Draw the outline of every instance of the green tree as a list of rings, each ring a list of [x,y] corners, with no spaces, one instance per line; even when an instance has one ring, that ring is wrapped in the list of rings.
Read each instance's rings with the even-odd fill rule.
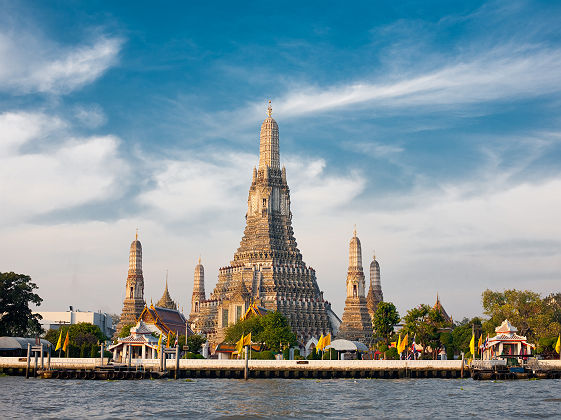
[[[63,343],[67,332],[69,336],[69,344],[78,348],[77,353],[80,354],[80,346],[85,345],[88,347],[94,344],[96,345],[101,342],[107,340],[107,338],[102,332],[99,327],[90,323],[79,323],[67,326],[62,326],[57,330],[51,329],[46,333],[44,338],[48,340],[56,346],[60,334],[62,333],[62,341]]]
[[[440,330],[446,326],[445,319],[440,311],[425,304],[422,304],[415,308],[409,310],[403,319],[404,323],[403,333],[408,334],[410,338],[415,337],[416,342],[423,346],[423,353],[427,353],[426,348],[430,347],[432,351],[432,357],[436,358],[437,352],[441,345],[440,338]]]
[[[452,341],[451,347],[453,351],[453,353],[458,355],[462,352],[468,357],[472,356],[470,352],[469,345],[472,335],[474,329],[476,333],[476,342],[478,339],[480,334],[486,335],[486,332],[483,328],[482,323],[483,323],[482,319],[478,317],[475,317],[471,319],[465,318],[461,321],[456,323],[454,328],[451,333]]]
[[[14,336],[27,337],[41,334],[42,330],[38,320],[41,319],[40,315],[34,314],[29,306],[31,304],[40,305],[43,299],[33,291],[37,289],[37,285],[31,281],[31,277],[23,274],[17,274],[13,272],[0,273],[0,336]]]
[[[227,329],[226,332],[225,342],[234,343],[238,341],[242,335],[252,334],[252,341],[265,344],[271,350],[278,352],[281,346],[292,346],[296,344],[296,337],[290,327],[286,318],[280,312],[269,312],[263,316],[253,316],[245,320],[241,320]]]
[[[130,331],[135,325],[133,324],[125,324],[118,335],[119,338],[123,338],[127,337],[131,334]]]
[[[187,340],[187,344],[189,348],[189,351],[196,354],[201,352],[203,344],[207,341],[206,337],[198,334],[190,335]],[[180,335],[178,342],[179,347],[183,347],[185,340],[185,335]]]
[[[526,290],[523,291],[514,289],[506,290],[502,292],[495,292],[488,289],[482,293],[482,302],[484,314],[489,316],[489,320],[483,325],[486,331],[493,335],[495,327],[499,326],[507,318],[518,330],[518,334],[527,337],[530,342],[537,343],[540,338],[552,337],[558,335],[561,329],[561,325],[555,319],[555,306],[547,304],[546,300],[542,299],[538,293]]]
[[[390,338],[394,331],[394,326],[399,322],[400,318],[396,308],[394,304],[390,302],[380,302],[376,310],[372,320],[374,335],[384,339],[386,345],[389,345]]]

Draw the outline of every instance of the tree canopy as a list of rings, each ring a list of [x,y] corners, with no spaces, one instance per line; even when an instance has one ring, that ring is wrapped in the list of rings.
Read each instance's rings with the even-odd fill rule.
[[[444,318],[441,312],[437,309],[425,304],[423,304],[408,311],[403,319],[404,323],[403,332],[407,334],[411,337],[415,337],[416,342],[422,345],[426,349],[429,345],[433,352],[433,357],[436,356],[436,353],[441,344],[440,339],[440,330],[447,326]]]
[[[130,331],[135,325],[133,324],[124,324],[122,328],[118,335],[119,338],[123,338],[127,337],[131,334]]]
[[[227,328],[225,342],[234,343],[239,340],[242,335],[246,335],[252,332],[252,342],[264,343],[270,350],[279,351],[281,347],[288,344],[292,346],[296,344],[296,337],[289,326],[288,321],[280,312],[270,312],[262,316],[252,316],[245,320],[241,320]]]
[[[29,306],[31,304],[40,305],[43,299],[33,291],[37,289],[37,285],[31,281],[31,276],[9,272],[7,273],[0,273],[0,336],[14,336],[27,337],[41,334],[42,330],[38,320],[41,319],[40,315],[34,314]]]
[[[70,344],[77,347],[81,347],[83,344],[88,345],[97,344],[108,339],[103,333],[98,326],[90,323],[83,322],[67,326],[62,326],[58,329],[51,329],[45,334],[45,338],[55,345],[62,331],[62,340],[64,340],[67,332],[68,332]]]
[[[396,308],[394,304],[390,302],[380,302],[376,310],[372,320],[374,336],[384,338],[386,345],[389,344],[390,338],[394,331],[394,326],[399,322],[400,318]]]
[[[547,299],[542,299],[538,293],[526,290],[523,291],[514,289],[506,290],[502,292],[497,292],[486,289],[482,295],[482,302],[484,314],[489,316],[489,320],[484,323],[484,328],[487,333],[494,334],[494,329],[507,319],[518,329],[518,334],[526,336],[530,342],[538,342],[540,338],[555,336],[559,334],[561,325],[555,320],[556,310],[555,304],[548,304]]]

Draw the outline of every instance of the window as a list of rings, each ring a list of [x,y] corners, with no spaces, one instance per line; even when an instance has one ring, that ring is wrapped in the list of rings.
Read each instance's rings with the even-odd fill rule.
[[[353,297],[356,298],[357,296],[357,285],[355,285],[357,284],[353,285]]]
[[[236,323],[242,316],[242,306],[238,305],[237,307],[236,305]]]
[[[134,290],[132,286],[130,289],[130,298],[133,298],[133,290]]]

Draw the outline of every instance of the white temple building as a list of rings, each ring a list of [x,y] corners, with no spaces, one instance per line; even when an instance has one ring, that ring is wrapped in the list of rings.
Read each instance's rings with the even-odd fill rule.
[[[499,327],[495,328],[497,335],[489,339],[483,348],[483,359],[486,360],[495,359],[499,356],[504,355],[530,355],[535,345],[528,343],[525,336],[516,335],[518,328],[514,327],[506,318]]]
[[[123,362],[127,360],[129,352],[131,352],[131,359],[154,359],[158,357],[158,339],[152,335],[152,330],[148,328],[146,324],[141,319],[134,328],[130,329],[130,335],[124,338],[119,338],[118,343],[108,347],[108,351],[113,352],[113,360]]]

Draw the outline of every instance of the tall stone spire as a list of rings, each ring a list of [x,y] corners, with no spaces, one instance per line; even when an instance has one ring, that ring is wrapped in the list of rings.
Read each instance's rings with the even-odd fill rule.
[[[117,336],[123,327],[123,326],[136,324],[137,320],[145,306],[144,293],[144,281],[142,269],[142,247],[138,237],[138,229],[134,241],[131,243],[129,255],[129,266],[125,290],[125,297],[121,317],[116,329]]]
[[[350,340],[354,340],[369,344],[372,333],[372,327],[371,318],[368,311],[365,295],[365,278],[362,265],[361,244],[355,229],[349,245],[349,264],[346,283],[347,296],[341,325],[337,337]]]
[[[267,114],[268,116],[262,124],[260,134],[260,153],[259,170],[264,171],[267,167],[271,169],[280,169],[279,134],[279,130],[277,122],[272,117],[272,111],[271,100],[269,103]]]
[[[200,312],[200,303],[206,300],[206,297],[204,281],[204,268],[201,262],[201,258],[199,257],[198,263],[195,267],[194,276],[194,284],[193,288],[192,299],[191,316],[195,313]]]
[[[169,293],[168,288],[168,274],[166,269],[166,273],[165,288],[163,294],[159,301],[156,304],[157,307],[165,308],[170,309],[177,309],[177,305],[176,304],[172,299]]]
[[[280,167],[279,148],[279,128],[272,116],[272,108],[269,102],[267,117],[262,124],[260,134],[260,155],[258,168],[253,173],[247,201],[246,226],[240,244],[229,265],[219,270],[218,282],[209,299],[201,304],[200,314],[190,317],[190,322],[196,332],[205,333],[212,347],[223,341],[226,327],[235,322],[245,313],[252,303],[268,310],[281,312],[288,320],[289,324],[301,343],[305,343],[310,338],[336,331],[340,322],[331,309],[329,302],[325,301],[317,283],[315,271],[304,263],[296,242],[291,222],[290,194],[285,169]]]
[[[367,297],[367,302],[369,312],[372,318],[379,304],[379,303],[383,301],[383,295],[381,286],[380,273],[380,267],[375,255],[374,253],[373,259],[370,265],[370,285]]]

